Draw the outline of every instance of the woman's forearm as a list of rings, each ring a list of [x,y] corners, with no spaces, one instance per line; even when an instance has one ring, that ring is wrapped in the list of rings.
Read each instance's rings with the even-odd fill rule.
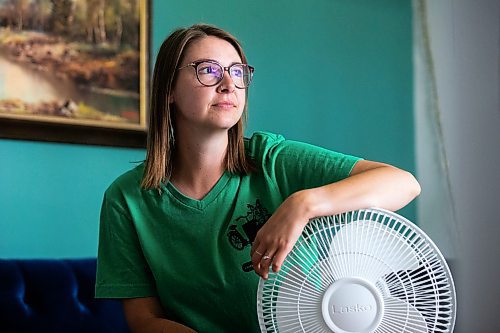
[[[165,319],[164,312],[159,300],[157,297],[142,297],[138,298],[131,298],[122,300],[124,312],[130,331],[134,333],[195,333],[195,331],[184,325],[170,320]]]
[[[355,174],[341,181],[323,186],[297,192],[292,196],[297,196],[297,202],[303,203],[305,217],[309,219],[318,216],[332,215],[347,211],[371,207],[378,207],[394,211],[403,207],[420,194],[420,186],[411,173],[391,166],[384,165]]]

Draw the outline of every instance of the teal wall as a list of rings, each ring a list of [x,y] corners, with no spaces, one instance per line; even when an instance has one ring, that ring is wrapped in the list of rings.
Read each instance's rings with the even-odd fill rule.
[[[174,28],[200,22],[215,24],[230,31],[241,40],[250,62],[256,67],[255,79],[250,92],[248,134],[258,129],[278,132],[289,138],[308,142],[366,158],[387,162],[411,171],[415,170],[412,102],[412,39],[411,0],[350,0],[278,1],[258,0],[249,2],[184,0],[180,1],[153,1],[152,54],[156,53],[162,41]],[[65,257],[92,256],[96,255],[98,214],[103,191],[116,176],[132,166],[131,162],[144,159],[144,150],[0,140],[0,257]],[[413,204],[402,213],[411,219],[415,219],[415,210]]]
[[[144,151],[137,149],[123,149],[76,145],[28,142],[8,140],[0,140],[0,257],[75,257],[96,255],[99,211],[102,195],[105,189],[118,174],[132,168],[131,162],[144,159]]]

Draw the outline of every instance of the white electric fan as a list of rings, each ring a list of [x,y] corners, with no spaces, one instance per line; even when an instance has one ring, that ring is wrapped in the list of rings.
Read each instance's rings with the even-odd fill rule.
[[[425,233],[408,220],[394,213],[382,209],[372,208],[331,216],[315,218],[309,222],[278,273],[270,273],[267,280],[260,279],[257,296],[257,308],[261,332],[288,332],[383,333],[408,333],[453,332],[456,313],[456,297],[453,280],[449,269],[440,251]]]

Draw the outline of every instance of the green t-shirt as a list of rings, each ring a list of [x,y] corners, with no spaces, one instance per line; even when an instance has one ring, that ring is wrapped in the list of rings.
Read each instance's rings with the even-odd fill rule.
[[[258,230],[289,195],[299,190],[316,187],[341,180],[349,175],[358,158],[334,152],[307,144],[286,140],[282,136],[262,132],[258,132],[245,142],[246,153],[255,161],[257,171],[249,175],[237,175],[226,172],[202,200],[195,200],[183,195],[170,182],[164,185],[161,192],[157,190],[142,190],[140,186],[144,168],[142,164],[121,176],[105,192],[101,213],[96,290],[96,298],[126,298],[158,296],[168,318],[186,325],[200,332],[259,332],[256,310],[256,294],[259,277],[253,272],[250,260],[250,247]]]

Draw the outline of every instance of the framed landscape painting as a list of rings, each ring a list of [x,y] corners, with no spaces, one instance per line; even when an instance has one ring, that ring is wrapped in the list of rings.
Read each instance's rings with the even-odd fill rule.
[[[6,138],[131,147],[144,147],[146,142],[149,69],[149,1],[143,0],[0,0],[0,137]]]

